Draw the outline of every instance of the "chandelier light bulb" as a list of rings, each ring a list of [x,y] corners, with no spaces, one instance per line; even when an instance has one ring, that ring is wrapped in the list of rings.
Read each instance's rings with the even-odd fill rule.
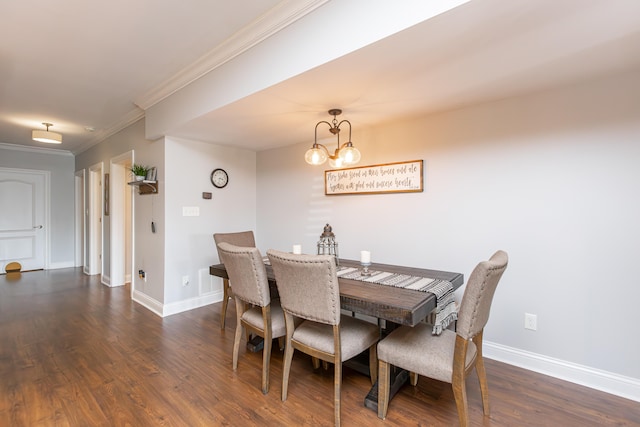
[[[351,123],[347,120],[338,121],[336,117],[343,112],[339,109],[332,109],[327,112],[334,117],[332,122],[324,121],[318,122],[315,127],[315,137],[313,146],[305,154],[305,160],[308,164],[315,165],[323,164],[328,158],[331,168],[340,168],[344,166],[356,164],[360,161],[361,157],[360,151],[354,147],[351,141]],[[318,143],[318,127],[321,125],[327,125],[331,134],[336,135],[338,145],[333,155],[331,154],[325,145]],[[348,142],[340,145],[340,127],[344,124],[348,125]]]
[[[361,154],[358,149],[352,146],[346,146],[345,148],[341,149],[339,153],[339,157],[343,160],[344,165],[350,165],[355,164],[359,162],[361,158]]]
[[[314,165],[318,165],[322,164],[327,160],[327,156],[326,151],[316,146],[314,146],[308,150],[305,154],[305,159],[308,164]]]
[[[343,160],[340,156],[338,156],[334,158],[329,158],[329,165],[333,168],[340,168],[344,166],[345,164]]]

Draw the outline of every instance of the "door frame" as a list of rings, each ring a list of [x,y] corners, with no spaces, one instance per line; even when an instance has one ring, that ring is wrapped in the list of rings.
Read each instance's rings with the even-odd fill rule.
[[[133,220],[133,204],[131,187],[127,185],[127,178],[129,174],[129,169],[133,163],[133,151],[131,150],[110,159],[110,192],[109,196],[110,202],[110,286],[124,286],[127,278],[126,257],[128,252],[131,256],[131,267],[133,264],[132,226]],[[129,276],[132,283],[132,274],[129,270]],[[127,223],[131,231],[127,233]],[[129,197],[128,204],[125,198]]]
[[[102,214],[103,210],[102,184],[103,180],[103,161],[89,167],[89,196],[88,194],[89,207],[87,215],[89,249],[88,254],[88,274],[93,275],[102,274],[104,266],[104,257],[102,256],[103,244],[103,218]]]
[[[85,195],[86,187],[85,170],[83,169],[74,173],[75,203],[75,255],[74,259],[75,263],[75,267],[83,267],[86,273],[87,266],[86,261],[86,242],[85,229],[86,208]]]

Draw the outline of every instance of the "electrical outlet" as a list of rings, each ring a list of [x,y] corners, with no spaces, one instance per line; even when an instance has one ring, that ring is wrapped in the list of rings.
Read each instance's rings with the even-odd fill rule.
[[[537,330],[537,315],[533,314],[525,313],[525,317],[524,326],[525,329],[533,330],[533,331]]]
[[[147,280],[146,272],[144,270],[140,269],[139,268],[138,274],[140,279],[144,279],[143,280],[145,283]]]
[[[187,286],[189,283],[189,276],[187,275],[183,276],[182,277],[182,286]]]

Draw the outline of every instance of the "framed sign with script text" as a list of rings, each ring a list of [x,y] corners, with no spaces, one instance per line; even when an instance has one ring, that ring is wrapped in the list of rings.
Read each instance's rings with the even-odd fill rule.
[[[415,160],[413,161],[401,162],[359,167],[325,171],[325,195],[381,194],[386,193],[423,192],[423,160]]]

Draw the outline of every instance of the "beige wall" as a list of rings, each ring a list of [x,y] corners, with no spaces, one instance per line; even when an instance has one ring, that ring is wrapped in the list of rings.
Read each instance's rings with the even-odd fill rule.
[[[258,248],[290,250],[292,243],[302,243],[304,252],[312,252],[325,223],[333,225],[343,257],[357,258],[360,250],[370,250],[374,261],[459,271],[467,276],[476,263],[500,248],[509,252],[512,260],[495,298],[492,315],[485,333],[487,356],[640,400],[640,369],[635,361],[640,345],[633,338],[635,303],[640,297],[634,274],[639,242],[640,130],[640,74],[634,73],[444,113],[369,127],[354,125],[353,142],[363,151],[362,165],[423,159],[425,168],[423,193],[325,197],[322,168],[309,167],[302,159],[311,142],[257,153],[232,148],[170,138],[153,143],[144,140],[142,126],[137,124],[76,159],[76,170],[124,151],[117,141],[124,138],[127,148],[136,147],[136,159],[159,165],[161,196],[153,209],[149,198],[136,206],[136,228],[147,229],[152,208],[158,220],[159,238],[136,234],[136,252],[150,248],[155,288],[147,290],[161,314],[170,314],[212,302],[201,293],[215,291],[218,283],[205,283],[207,265],[217,260],[210,237],[213,232],[255,228]],[[212,168],[225,167],[231,174],[231,184],[224,190],[215,190],[208,181]],[[525,312],[538,315],[538,330],[534,332],[523,329]],[[181,217],[183,206],[199,206],[201,217]],[[181,286],[181,276],[189,274],[193,288]],[[213,200],[202,200],[202,191],[213,192]]]
[[[538,354],[557,367],[574,364],[633,379],[637,399],[640,382],[639,343],[633,339],[640,288],[634,278],[640,243],[640,119],[640,76],[637,72],[570,87],[371,128],[354,127],[353,142],[363,151],[362,165],[424,159],[424,193],[324,197],[323,169],[307,165],[302,158],[310,143],[258,153],[258,234],[260,246],[289,250],[294,243],[302,243],[304,252],[312,252],[326,221],[332,225],[344,257],[357,258],[360,250],[370,250],[374,261],[463,272],[466,278],[476,263],[501,248],[510,253],[511,263],[497,292],[485,338],[491,344],[487,353],[514,363],[522,351],[531,364]],[[538,331],[524,330],[524,312],[538,315]]]
[[[208,274],[208,266],[218,261],[212,234],[232,230],[255,230],[256,202],[256,153],[251,151],[168,137],[153,141],[144,139],[144,121],[143,119],[76,157],[76,168],[80,170],[101,161],[108,169],[109,159],[133,149],[135,162],[158,167],[158,193],[153,195],[133,195],[134,255],[133,269],[134,299],[160,315],[169,315],[221,300],[221,283]],[[210,182],[210,173],[216,167],[226,168],[230,175],[230,184],[225,188],[217,191]],[[110,236],[109,216],[104,216],[104,256],[109,257]],[[197,207],[201,214],[196,217],[182,216],[182,207]],[[202,192],[213,192],[212,200],[203,199]],[[146,281],[139,278],[137,272],[141,269],[146,272]],[[106,259],[104,275],[109,276],[109,260]],[[189,276],[189,285],[182,286],[183,276]],[[151,221],[155,223],[156,233],[151,232]]]
[[[165,142],[166,158],[166,169],[165,190],[167,201],[165,211],[165,245],[164,249],[165,305],[172,304],[165,312],[170,313],[192,308],[221,299],[221,295],[214,296],[211,292],[220,293],[222,289],[221,281],[217,278],[212,281],[207,268],[218,261],[213,238],[213,233],[246,230],[255,230],[256,212],[256,155],[253,151],[167,137]],[[223,168],[229,173],[229,183],[225,188],[217,189],[210,183],[210,175],[214,168]],[[183,216],[183,207],[196,207],[199,211],[199,216]],[[212,199],[203,199],[202,192],[212,192]],[[182,286],[183,276],[189,276],[189,285]]]

